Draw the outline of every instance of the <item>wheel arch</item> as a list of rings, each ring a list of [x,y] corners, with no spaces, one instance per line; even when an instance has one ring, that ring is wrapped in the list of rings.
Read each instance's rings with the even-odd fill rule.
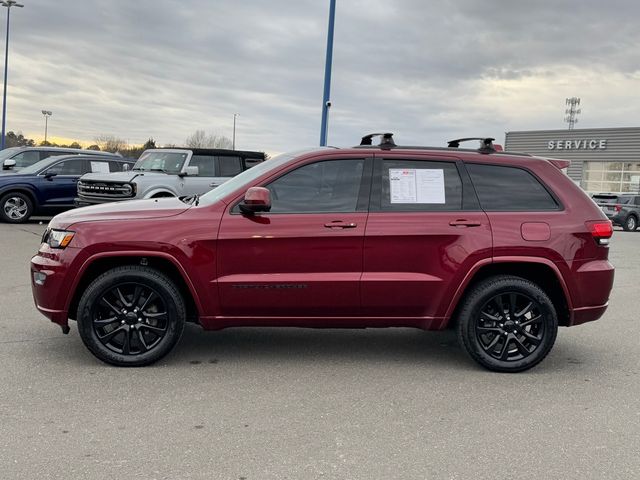
[[[75,278],[70,290],[71,294],[67,300],[67,306],[68,318],[77,319],[77,311],[80,298],[90,283],[103,273],[114,268],[129,265],[144,265],[157,270],[168,276],[176,285],[183,296],[187,310],[187,321],[198,323],[199,318],[203,311],[202,306],[195,288],[185,271],[178,261],[170,255],[161,253],[135,252],[119,253],[115,255],[109,254],[99,254],[91,257],[85,261]]]
[[[572,301],[568,288],[558,267],[549,260],[536,257],[506,257],[504,258],[495,258],[491,261],[478,263],[467,275],[456,292],[447,309],[445,317],[445,322],[450,325],[456,320],[457,314],[466,293],[477,283],[489,277],[499,275],[514,275],[534,282],[549,296],[555,307],[558,317],[558,325],[567,326],[571,324]]]
[[[0,198],[1,198],[8,194],[15,193],[21,193],[27,195],[33,203],[34,212],[39,208],[40,203],[36,194],[34,190],[26,186],[10,186],[0,191]]]
[[[154,189],[150,191],[146,192],[143,198],[146,199],[154,198],[173,197],[177,197],[177,194],[169,189],[161,188],[159,189]]]

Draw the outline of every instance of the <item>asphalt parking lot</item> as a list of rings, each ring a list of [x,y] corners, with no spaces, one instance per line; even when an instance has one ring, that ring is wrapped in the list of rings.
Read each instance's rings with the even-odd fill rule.
[[[602,321],[561,331],[551,355],[538,367],[522,374],[498,374],[485,371],[467,358],[450,332],[429,333],[410,329],[357,330],[235,329],[205,333],[196,326],[189,325],[177,349],[157,365],[139,369],[121,369],[101,364],[83,347],[74,324],[68,337],[35,310],[30,291],[28,265],[45,227],[36,221],[22,226],[0,223],[0,479],[97,478],[190,479],[446,479],[487,478],[631,479],[640,477],[640,325],[638,311],[640,288],[640,233],[615,232],[610,254],[617,271],[610,307]]]

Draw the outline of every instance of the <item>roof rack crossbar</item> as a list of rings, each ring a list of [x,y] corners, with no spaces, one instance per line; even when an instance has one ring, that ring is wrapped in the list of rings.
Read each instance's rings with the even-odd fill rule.
[[[447,142],[448,148],[459,148],[460,143],[475,140],[479,140],[481,144],[478,150],[482,153],[496,152],[496,150],[494,147],[493,142],[496,138],[484,137],[472,137],[468,138],[464,138],[452,140]]]
[[[388,148],[395,147],[396,145],[393,139],[393,133],[388,132],[384,133],[373,133],[363,136],[360,143],[361,146],[368,146],[372,145],[372,141],[373,137],[377,136],[381,137],[379,146],[384,148]]]

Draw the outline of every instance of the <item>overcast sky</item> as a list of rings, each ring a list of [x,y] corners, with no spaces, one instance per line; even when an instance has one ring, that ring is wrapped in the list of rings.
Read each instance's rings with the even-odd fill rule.
[[[237,148],[279,152],[318,144],[329,0],[99,0],[23,0],[24,9],[12,9],[8,93],[7,128],[40,139],[44,131],[43,109],[53,110],[49,135],[89,142],[100,134],[113,134],[139,144],[151,136],[160,144],[181,144],[196,128],[231,136],[233,113],[238,113]],[[441,145],[448,139],[467,136],[496,136],[502,143],[505,130],[563,128],[564,99],[574,95],[583,99],[579,127],[640,126],[640,5],[637,1],[553,0],[518,1],[478,0],[439,1],[409,0],[337,0],[329,143],[340,146],[357,144],[361,135],[376,131],[393,131],[398,143]]]

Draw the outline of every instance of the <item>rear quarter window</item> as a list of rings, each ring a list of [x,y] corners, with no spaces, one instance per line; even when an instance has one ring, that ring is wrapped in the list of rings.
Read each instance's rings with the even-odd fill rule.
[[[513,167],[470,163],[466,166],[476,190],[482,209],[488,211],[538,211],[559,210],[559,205],[551,194],[534,175],[524,169]]]

